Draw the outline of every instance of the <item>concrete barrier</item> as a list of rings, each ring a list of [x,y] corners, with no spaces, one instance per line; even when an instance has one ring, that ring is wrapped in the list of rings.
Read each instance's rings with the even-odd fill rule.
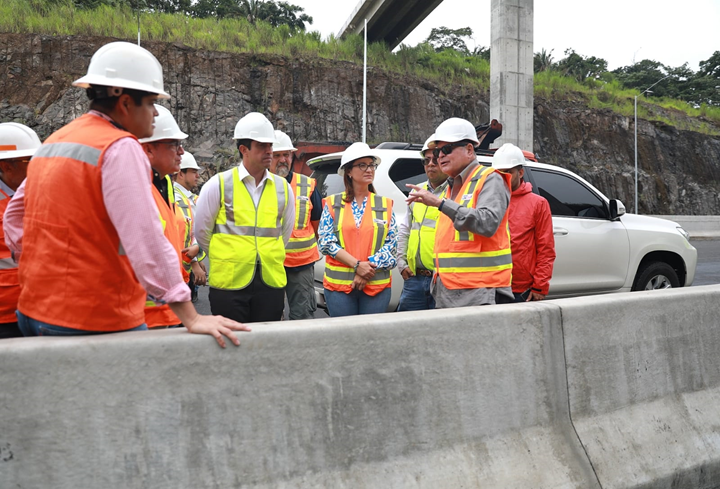
[[[720,326],[718,322],[718,306],[720,302],[720,285],[663,291],[640,292],[555,301],[562,311],[571,415],[576,430],[603,488],[720,488]]]
[[[600,487],[570,422],[559,306],[548,303],[462,309],[255,325],[255,332],[242,335],[243,346],[220,351],[213,339],[175,331],[129,333],[103,337],[19,339],[0,341],[0,488],[129,488],[330,487],[375,488],[379,487],[588,488]]]
[[[660,215],[652,215],[651,217],[666,219],[676,222],[684,228],[690,235],[691,239],[720,239],[720,216],[710,215],[704,216]]]

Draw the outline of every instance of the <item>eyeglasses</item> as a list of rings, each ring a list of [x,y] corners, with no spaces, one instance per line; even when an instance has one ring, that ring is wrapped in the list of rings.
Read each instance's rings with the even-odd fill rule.
[[[25,157],[12,158],[1,160],[3,161],[10,164],[14,164],[29,163],[29,162],[31,158],[32,157],[29,156]]]
[[[364,163],[360,163],[352,166],[354,168],[358,168],[363,172],[367,171],[369,169],[372,171],[374,171],[378,168],[378,164],[373,163],[371,164]]]
[[[179,140],[170,140],[168,141],[160,141],[161,144],[165,144],[174,148],[176,151],[182,148],[182,142]]]
[[[439,157],[441,153],[445,155],[449,155],[455,148],[460,147],[466,146],[468,144],[465,140],[460,142],[453,143],[445,145],[441,148],[434,148],[432,151],[435,158]]]
[[[434,157],[425,157],[423,160],[423,166],[427,166],[431,164],[439,165],[438,164],[437,158],[433,156]]]

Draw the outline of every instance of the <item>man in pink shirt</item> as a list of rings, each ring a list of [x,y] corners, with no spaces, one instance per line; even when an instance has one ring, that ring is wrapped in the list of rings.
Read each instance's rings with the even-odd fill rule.
[[[164,235],[151,192],[151,171],[149,163],[137,139],[153,135],[153,119],[157,114],[153,104],[159,98],[169,98],[163,88],[161,66],[155,57],[145,49],[129,43],[115,42],[101,47],[93,56],[86,76],[72,83],[86,89],[91,102],[91,111],[51,136],[35,155],[37,162],[31,162],[27,180],[19,187],[5,214],[4,225],[6,243],[16,256],[23,252],[20,261],[20,282],[37,283],[38,263],[26,263],[34,254],[32,245],[46,246],[36,239],[43,233],[58,233],[51,227],[38,230],[38,222],[58,223],[63,217],[37,214],[49,206],[42,201],[55,197],[31,193],[43,176],[41,172],[32,172],[33,165],[44,165],[48,172],[54,169],[45,163],[57,161],[77,168],[84,182],[92,182],[86,194],[101,192],[100,208],[87,208],[87,219],[64,224],[70,235],[88,236],[84,226],[108,217],[111,224],[99,229],[109,237],[86,238],[87,243],[95,247],[94,256],[105,259],[114,257],[121,266],[116,270],[108,270],[90,260],[82,261],[84,281],[97,281],[99,291],[116,289],[124,293],[140,284],[156,302],[167,303],[190,332],[212,335],[221,346],[225,347],[225,336],[238,346],[238,340],[232,331],[250,331],[245,325],[223,317],[199,315],[190,301],[190,292],[183,280],[177,261],[177,255]],[[103,320],[103,311],[111,312],[112,296],[104,297],[101,293],[71,297],[74,292],[68,288],[43,295],[29,289],[27,294],[52,304],[47,315],[37,309],[34,314],[24,314],[22,291],[18,312],[19,326],[25,336],[83,334],[147,329],[143,322],[114,330],[111,322],[105,327],[95,326]],[[90,145],[73,142],[91,140],[88,134],[72,135],[75,127],[96,127],[105,138],[116,128],[127,133],[127,137],[119,137],[101,151]],[[144,297],[137,312],[134,291],[133,302],[114,306],[113,312],[128,322],[144,315]],[[131,269],[130,282],[116,286],[112,274],[123,275],[128,262]],[[82,190],[64,192],[62,197],[72,208],[72,199],[87,199]],[[63,301],[72,303],[65,308],[53,295],[62,295]],[[83,306],[75,313],[72,307],[73,299]],[[36,309],[29,301],[25,310]],[[97,310],[98,314],[87,314],[88,309]],[[68,269],[67,274],[77,274],[76,270]],[[92,179],[99,172],[100,179]]]

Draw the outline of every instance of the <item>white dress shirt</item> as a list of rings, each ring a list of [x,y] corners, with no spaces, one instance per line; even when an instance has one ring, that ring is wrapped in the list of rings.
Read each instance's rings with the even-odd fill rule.
[[[219,175],[214,175],[202,188],[196,206],[194,218],[194,233],[198,243],[203,250],[209,250],[209,246],[218,214],[221,209]],[[242,161],[238,167],[240,180],[244,183],[256,206],[260,199],[267,180],[270,176],[269,170],[265,170],[259,185],[256,185],[255,178],[249,174]],[[282,232],[285,245],[288,243],[294,226],[295,216],[295,199],[292,189],[288,184],[288,199],[283,213],[282,224]]]

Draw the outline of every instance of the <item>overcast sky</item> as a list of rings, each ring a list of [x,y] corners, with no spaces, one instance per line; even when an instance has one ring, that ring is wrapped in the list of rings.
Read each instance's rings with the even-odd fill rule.
[[[686,62],[693,71],[697,71],[699,62],[707,59],[716,51],[720,50],[720,0],[688,0],[672,2],[665,0],[539,0],[534,3],[534,52],[552,49],[555,62],[564,57],[564,52],[568,47],[585,56],[596,56],[606,60],[610,70],[646,59],[651,59],[675,68]],[[412,46],[425,40],[433,27],[445,26],[451,28],[472,27],[475,38],[467,44],[472,49],[475,45],[490,46],[490,0],[444,0],[403,42]],[[337,34],[357,5],[360,0],[289,0],[302,8],[315,19],[309,30],[319,30],[324,38],[333,33]]]

